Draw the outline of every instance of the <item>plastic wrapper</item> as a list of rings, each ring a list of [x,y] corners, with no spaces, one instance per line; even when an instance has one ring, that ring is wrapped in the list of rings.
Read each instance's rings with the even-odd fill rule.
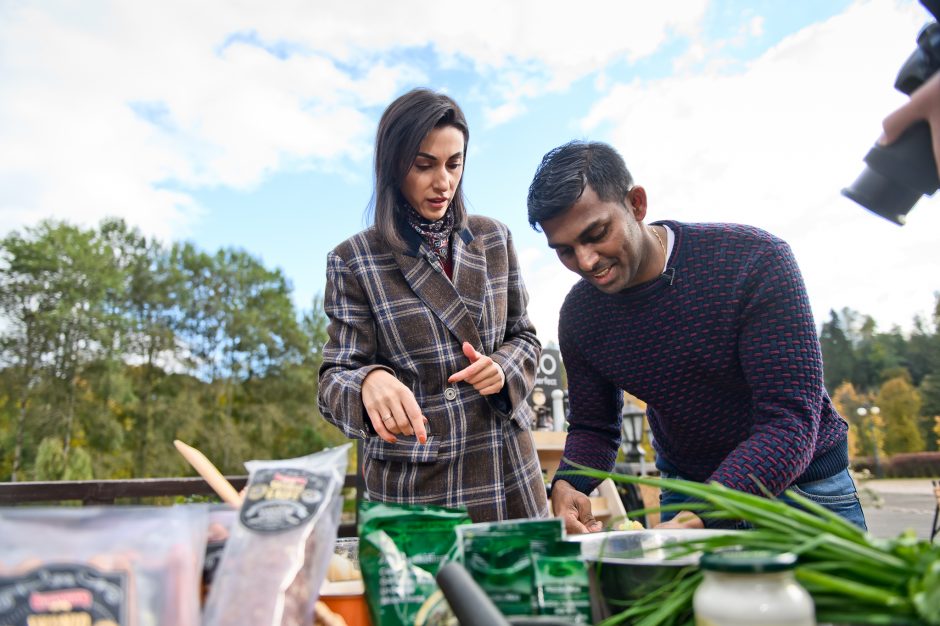
[[[205,600],[219,565],[224,548],[238,515],[238,511],[227,504],[221,504],[211,506],[209,513],[209,520],[208,533],[202,577],[202,589],[201,600]]]
[[[38,624],[107,624],[111,626],[200,626],[199,590],[206,540],[208,508],[203,504],[168,507],[37,507],[0,509],[0,623],[4,626],[34,626]]]
[[[573,625],[586,625],[591,623],[590,587],[586,566],[581,557],[581,545],[576,543],[560,542],[549,546],[544,553],[532,552],[532,561],[538,614],[556,617],[564,617],[566,622]]]
[[[203,619],[203,626],[309,626],[313,619],[313,608],[333,552],[342,506],[342,494],[350,443],[299,458],[273,461],[251,461],[245,464],[249,473],[244,502],[225,546],[207,601]]]
[[[435,577],[441,565],[454,556],[457,538],[454,529],[471,521],[466,510],[440,507],[386,503],[363,502],[359,514],[359,561],[373,624],[377,626],[412,626],[426,601],[439,590]],[[422,617],[421,624],[440,623],[427,621]]]
[[[564,539],[563,521],[559,518],[552,519],[514,520],[474,524],[458,528],[459,549],[465,568],[502,613],[507,616],[529,616],[538,614],[538,605],[532,554],[545,554],[557,543]]]

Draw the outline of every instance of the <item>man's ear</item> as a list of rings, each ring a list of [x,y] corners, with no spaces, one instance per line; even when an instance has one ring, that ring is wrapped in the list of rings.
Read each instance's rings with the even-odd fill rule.
[[[634,217],[637,221],[641,221],[645,218],[647,210],[647,198],[645,190],[642,186],[637,185],[630,189],[627,195],[628,204],[632,209]]]

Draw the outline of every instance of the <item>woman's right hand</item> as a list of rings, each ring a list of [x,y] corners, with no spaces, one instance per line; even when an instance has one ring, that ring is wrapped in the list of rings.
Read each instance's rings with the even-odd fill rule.
[[[380,438],[390,443],[398,442],[395,435],[403,434],[407,436],[414,435],[421,444],[427,441],[426,419],[423,415],[411,390],[385,369],[375,369],[366,376],[362,384],[362,401],[374,429]]]

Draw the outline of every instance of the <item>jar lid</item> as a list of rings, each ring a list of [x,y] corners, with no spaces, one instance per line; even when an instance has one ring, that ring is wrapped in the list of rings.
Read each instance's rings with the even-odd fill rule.
[[[738,573],[756,573],[784,571],[792,569],[797,564],[797,556],[789,552],[778,552],[767,550],[748,550],[735,549],[717,551],[704,554],[701,558],[699,564],[703,570]]]

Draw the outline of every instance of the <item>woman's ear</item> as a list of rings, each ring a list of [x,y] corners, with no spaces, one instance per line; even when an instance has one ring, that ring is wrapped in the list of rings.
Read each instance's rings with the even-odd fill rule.
[[[645,190],[642,186],[635,186],[628,192],[627,197],[634,216],[637,221],[641,221],[645,218],[647,210],[647,198]]]

